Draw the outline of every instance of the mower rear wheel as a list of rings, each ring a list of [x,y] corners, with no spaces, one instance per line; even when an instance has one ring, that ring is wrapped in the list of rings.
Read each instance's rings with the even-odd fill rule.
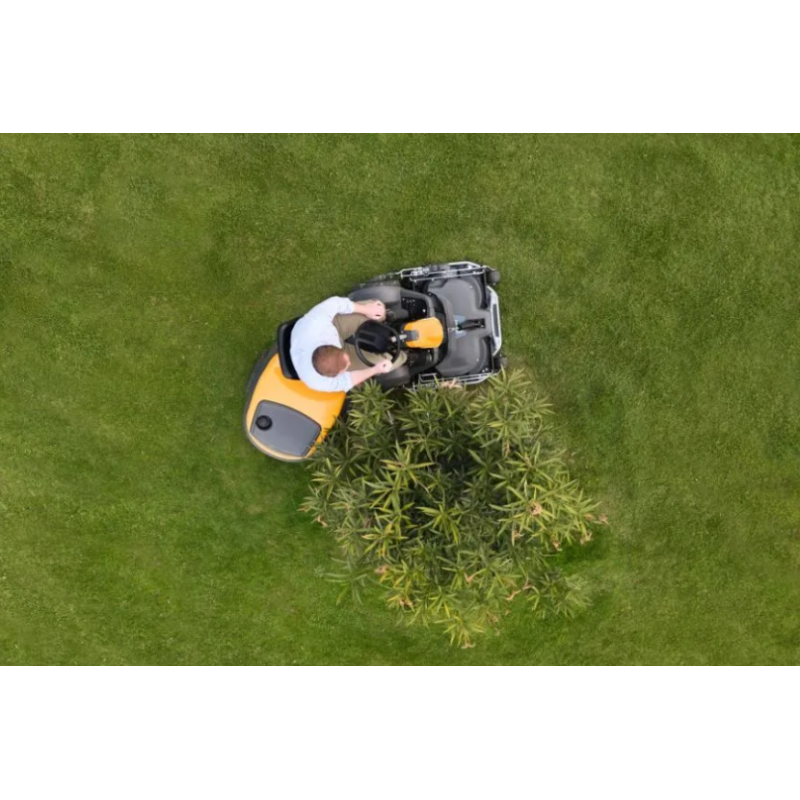
[[[487,275],[487,281],[489,285],[494,286],[498,285],[500,283],[501,275],[498,270],[490,269]]]

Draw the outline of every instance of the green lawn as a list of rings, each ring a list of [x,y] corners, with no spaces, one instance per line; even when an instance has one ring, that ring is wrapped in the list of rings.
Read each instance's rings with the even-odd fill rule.
[[[640,664],[797,664],[800,655],[800,137],[677,136],[1,137],[0,147],[0,664],[309,664]],[[466,651],[451,649],[440,632],[399,627],[375,597],[362,608],[335,604],[339,588],[323,578],[335,549],[328,535],[297,511],[308,479],[306,468],[273,462],[249,447],[240,428],[245,386],[252,365],[280,322],[374,274],[426,262],[468,257],[501,269],[504,335],[511,364],[526,366],[555,406],[562,442],[574,453],[572,470],[612,519],[606,534],[575,565],[593,585],[593,606],[576,619],[535,623],[523,613],[513,614],[504,633]]]

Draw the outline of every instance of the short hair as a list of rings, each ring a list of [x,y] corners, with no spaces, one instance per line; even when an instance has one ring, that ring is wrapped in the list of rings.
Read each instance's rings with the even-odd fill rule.
[[[346,367],[345,355],[344,350],[331,345],[324,345],[315,349],[312,356],[312,363],[316,371],[320,374],[327,377],[335,377],[341,373]]]

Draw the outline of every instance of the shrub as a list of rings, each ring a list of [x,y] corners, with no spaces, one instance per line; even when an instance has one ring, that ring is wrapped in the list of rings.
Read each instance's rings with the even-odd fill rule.
[[[321,524],[330,528],[340,547],[342,571],[333,576],[348,585],[357,599],[364,584],[376,583],[385,594],[387,603],[407,622],[441,625],[454,643],[471,647],[476,634],[496,629],[513,601],[527,603],[538,616],[551,612],[570,615],[586,603],[580,581],[564,575],[557,565],[559,550],[590,540],[593,505],[569,476],[563,455],[556,449],[548,433],[549,405],[536,397],[520,373],[503,373],[468,391],[455,386],[386,393],[376,385],[366,385],[353,393],[347,420],[336,424],[312,462],[311,494],[302,506]]]

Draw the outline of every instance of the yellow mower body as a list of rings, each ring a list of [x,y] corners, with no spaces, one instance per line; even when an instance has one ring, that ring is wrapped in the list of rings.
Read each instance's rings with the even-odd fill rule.
[[[263,453],[280,460],[292,462],[304,460],[310,456],[340,415],[345,398],[345,392],[319,392],[309,388],[302,381],[289,379],[282,372],[277,352],[273,350],[264,357],[265,365],[260,373],[256,370],[257,377],[253,384],[244,416],[244,427],[250,442]]]
[[[435,317],[430,317],[413,321],[408,323],[403,326],[403,332],[407,334],[417,333],[419,337],[415,338],[409,337],[405,342],[406,347],[411,348],[421,348],[428,349],[440,347],[444,340],[444,329],[439,319]]]

